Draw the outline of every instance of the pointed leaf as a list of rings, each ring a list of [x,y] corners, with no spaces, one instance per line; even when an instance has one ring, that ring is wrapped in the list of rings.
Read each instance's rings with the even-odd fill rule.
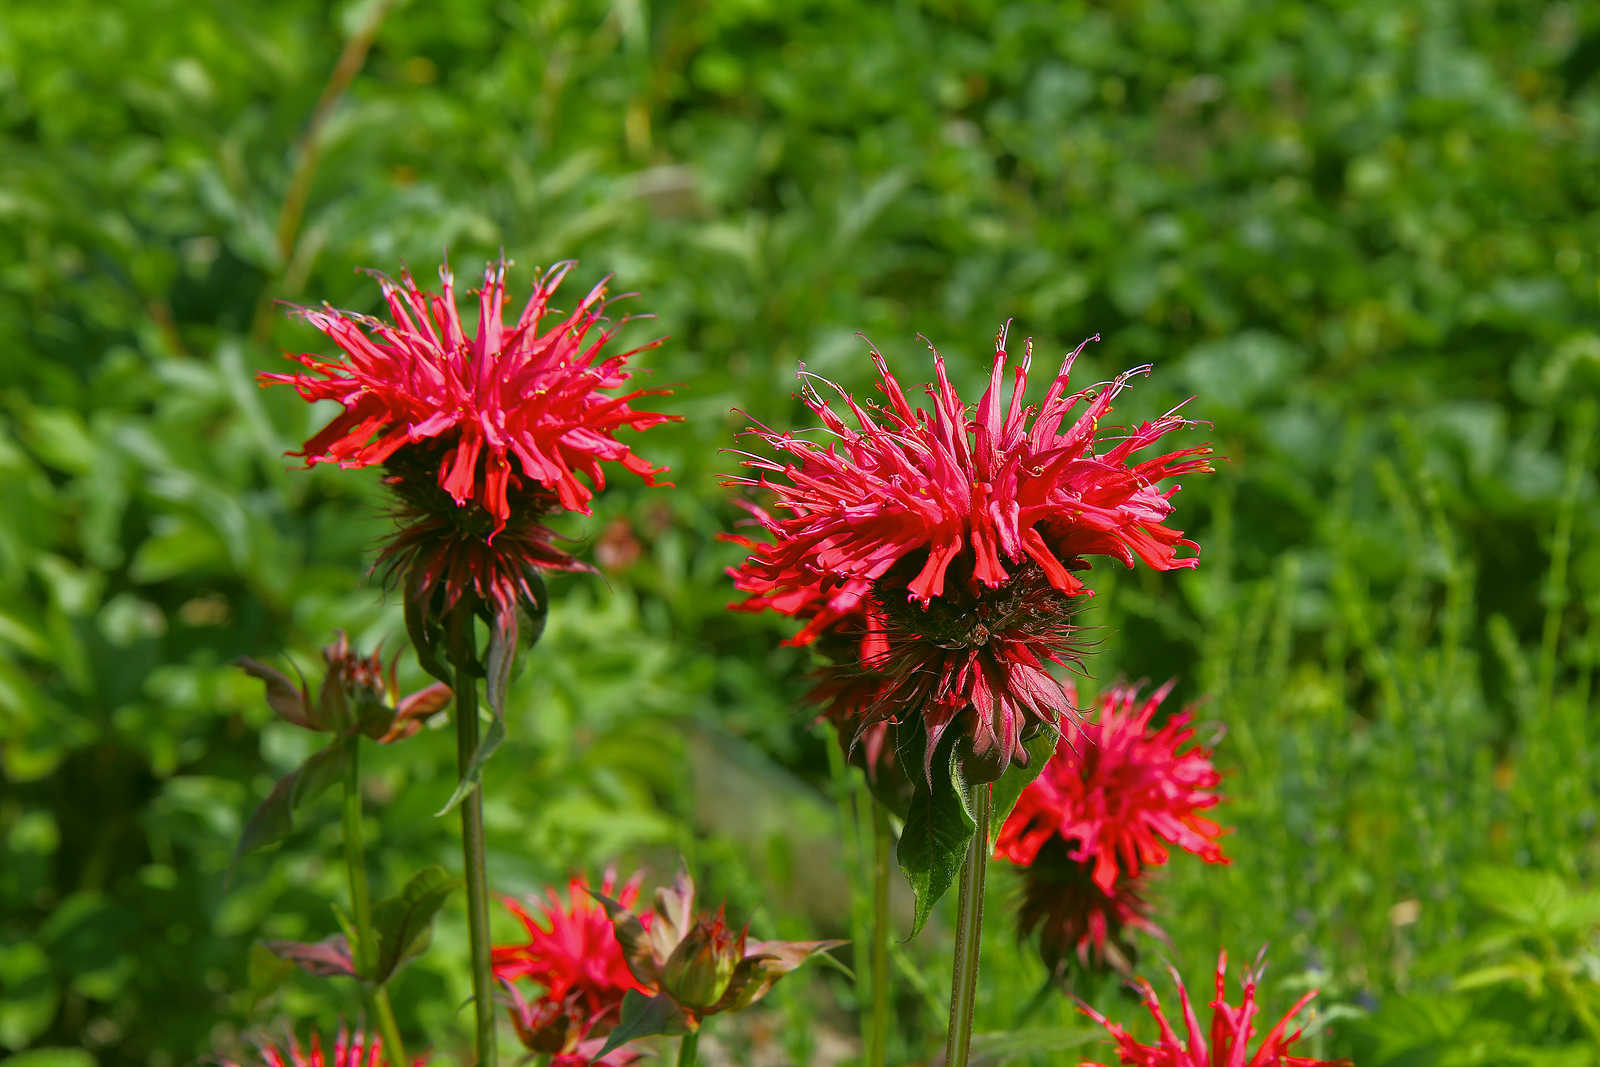
[[[253,1012],[263,1001],[276,992],[295,970],[294,962],[276,955],[260,942],[256,942],[251,948],[247,968],[247,984],[250,1008]]]
[[[649,997],[636,990],[629,990],[624,999],[618,1024],[611,1032],[605,1044],[594,1058],[600,1059],[625,1043],[646,1036],[681,1034],[697,1027],[670,998],[664,995]]]
[[[284,674],[249,657],[238,657],[232,664],[265,684],[267,703],[279,718],[306,729],[321,731],[331,729],[328,725],[321,722],[305,688],[295,686]]]
[[[931,788],[921,774],[912,777],[915,790],[897,849],[897,860],[915,895],[914,923],[910,938],[920,932],[932,908],[954,881],[976,827],[954,752],[953,739],[941,745],[933,760],[946,768],[945,773],[934,774]]]
[[[299,942],[283,940],[267,940],[259,942],[260,946],[279,958],[297,965],[309,974],[320,977],[356,977],[357,973],[348,942],[343,934],[336,934],[318,942]]]
[[[431,924],[436,913],[459,883],[441,867],[434,865],[413,876],[399,895],[376,903],[373,912],[373,923],[377,944],[375,972],[364,977],[376,984],[382,985],[407,961],[419,954],[426,948],[431,936]]]
[[[490,722],[454,791],[443,807],[435,813],[436,817],[444,816],[460,804],[479,784],[483,765],[505,739],[506,731],[503,719],[497,711],[492,714]],[[461,712],[458,704],[457,715]]]
[[[766,994],[779,978],[797,968],[813,955],[848,943],[840,939],[809,942],[747,942],[747,954],[737,967],[725,992],[707,1014],[742,1010]]]
[[[408,738],[417,732],[425,720],[449,705],[453,698],[453,692],[449,686],[442,683],[436,683],[406,697],[400,701],[386,730],[374,738],[381,744],[388,744]]]
[[[602,905],[613,925],[614,933],[629,968],[640,982],[649,985],[657,985],[660,979],[659,967],[652,952],[650,936],[637,916],[630,910],[618,902],[602,894],[589,890],[590,895]]]
[[[491,635],[488,644],[485,667],[485,686],[487,702],[496,718],[503,716],[506,690],[518,647],[518,611],[513,607],[509,607],[498,615],[491,626]]]
[[[992,786],[992,807],[990,825],[990,839],[996,838],[1010,813],[1025,790],[1038,776],[1054,751],[1060,733],[1042,729],[1023,745],[1029,756],[1027,766],[1021,766],[1013,762],[1002,776]]]
[[[258,849],[281,840],[293,830],[293,811],[300,805],[314,799],[330,785],[342,778],[351,752],[351,741],[347,738],[340,738],[307,759],[299,768],[280,779],[268,796],[249,817],[230,863],[229,878],[242,857]]]
[[[423,599],[430,596],[432,591],[427,581],[427,572],[424,562],[419,561],[407,576],[404,599],[404,612],[407,631],[418,656],[419,664],[431,675],[449,685],[452,681],[452,676],[441,655],[443,644],[443,627],[424,610]]]

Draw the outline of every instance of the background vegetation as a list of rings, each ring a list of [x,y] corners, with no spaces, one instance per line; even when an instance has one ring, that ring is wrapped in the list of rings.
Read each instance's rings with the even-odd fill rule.
[[[1227,463],[1179,495],[1180,518],[1205,551],[1190,574],[1098,571],[1096,677],[1169,678],[1218,725],[1231,868],[1175,860],[1154,890],[1173,948],[1148,944],[1143,969],[1158,981],[1163,954],[1202,990],[1220,945],[1241,963],[1271,944],[1263,1001],[1280,1010],[1309,985],[1323,989],[1313,1051],[1366,1064],[1591,1064],[1600,1038],[1594,671],[1600,651],[1596,398],[1600,393],[1600,7],[1575,2],[837,3],[453,0],[449,5],[20,1],[0,23],[0,1044],[22,1064],[188,1064],[251,1031],[356,1017],[354,990],[304,979],[255,1004],[248,953],[255,938],[325,936],[341,893],[331,809],[224,883],[241,818],[316,740],[273,721],[235,655],[310,664],[335,628],[401,648],[398,602],[362,577],[384,526],[375,477],[293,467],[283,456],[324,415],[251,377],[323,339],[273,306],[276,299],[375,310],[378,288],[356,268],[431,270],[445,249],[464,280],[503,247],[521,287],[535,265],[576,257],[574,292],[609,272],[670,340],[643,360],[683,421],[642,438],[639,451],[674,468],[675,490],[619,482],[570,534],[591,541],[606,577],[559,579],[549,634],[518,681],[509,741],[486,770],[491,873],[501,892],[523,894],[614,862],[669,878],[679,855],[764,936],[848,936],[850,836],[839,831],[826,742],[798,702],[807,657],[779,646],[783,624],[724,611],[734,547],[714,541],[740,514],[720,482],[745,415],[795,425],[797,363],[858,390],[870,383],[862,330],[909,382],[926,380],[926,333],[973,396],[996,326],[1009,317],[1050,362],[1092,332],[1084,380],[1154,362],[1119,411],[1138,420],[1188,396]],[[459,864],[453,821],[432,819],[453,778],[448,730],[367,757],[375,890],[389,893],[426,861]],[[1044,970],[1007,928],[1014,881],[995,871],[978,1027],[990,1061],[1057,1063],[1103,1049],[1063,997],[1005,1038]],[[784,982],[746,1025],[712,1030],[731,1063],[829,1063],[853,1055],[852,985],[820,966]],[[407,1031],[451,1053],[465,1034],[464,926],[449,907],[430,952],[394,988]],[[899,952],[896,1060],[923,1061],[942,1032],[949,931],[937,925]],[[1134,1017],[1110,987],[1095,1002]]]

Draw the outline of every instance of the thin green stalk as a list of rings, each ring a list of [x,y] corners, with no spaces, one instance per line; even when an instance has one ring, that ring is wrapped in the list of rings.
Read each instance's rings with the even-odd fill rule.
[[[486,868],[481,782],[460,803],[474,1006],[476,1063],[481,1067],[495,1067],[497,1062]],[[458,773],[464,777],[479,743],[479,720],[476,683],[467,666],[475,659],[472,613],[460,610],[454,619],[451,649],[454,670],[457,737]]]
[[[989,784],[981,784],[973,789],[973,814],[977,825],[962,868],[959,895],[950,1016],[945,1055],[945,1067],[967,1067],[974,1018],[986,869],[989,856],[989,824],[992,807],[992,794]]]
[[[678,1059],[677,1061],[678,1067],[693,1067],[697,1062],[697,1049],[699,1033],[696,1031],[685,1034],[681,1039]]]
[[[873,917],[871,953],[872,1001],[867,1060],[866,1067],[883,1067],[886,1062],[890,1007],[890,979],[888,944],[891,920],[890,905],[890,888],[892,857],[892,838],[888,815],[883,806],[868,795],[867,800],[872,809],[872,835],[874,847],[873,872]]]
[[[354,960],[358,974],[370,973],[376,941],[372,918],[372,908],[365,866],[359,772],[359,741],[353,737],[348,742],[351,746],[343,784],[343,838],[357,938]],[[370,989],[363,984],[371,1012],[376,1018],[385,1047],[387,1062],[395,1067],[408,1063],[396,1021],[385,987]]]

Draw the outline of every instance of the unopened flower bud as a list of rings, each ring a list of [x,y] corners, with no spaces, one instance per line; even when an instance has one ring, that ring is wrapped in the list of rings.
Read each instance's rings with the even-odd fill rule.
[[[663,990],[682,1006],[696,1012],[708,1010],[721,998],[744,954],[744,934],[735,935],[725,924],[721,911],[713,920],[699,919],[673,951],[663,969],[661,984]]]

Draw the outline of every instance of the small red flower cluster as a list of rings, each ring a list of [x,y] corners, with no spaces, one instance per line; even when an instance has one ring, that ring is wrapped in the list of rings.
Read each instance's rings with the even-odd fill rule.
[[[1172,844],[1210,863],[1228,863],[1218,842],[1225,830],[1201,814],[1223,798],[1214,791],[1221,781],[1206,747],[1188,747],[1195,736],[1188,710],[1153,728],[1151,722],[1171,688],[1170,682],[1141,700],[1137,687],[1115,685],[1099,697],[1097,721],[1076,721],[1064,716],[1056,749],[1038,777],[1025,789],[997,837],[995,854],[1027,869],[1021,924],[1025,935],[1038,929],[1046,964],[1056,969],[1071,950],[1083,965],[1104,960],[1127,974],[1129,947],[1122,933],[1129,928],[1159,934],[1141,894],[1141,876],[1147,868],[1165,863]]]
[[[1151,984],[1142,978],[1138,982],[1146,1006],[1160,1027],[1160,1041],[1155,1045],[1145,1045],[1132,1038],[1124,1028],[1080,1001],[1082,1012],[1106,1028],[1115,1041],[1122,1067],[1350,1067],[1349,1061],[1325,1061],[1290,1054],[1290,1046],[1301,1037],[1302,1029],[1287,1032],[1292,1020],[1316,995],[1315,991],[1306,994],[1271,1028],[1253,1054],[1248,1053],[1247,1044],[1256,1033],[1255,1018],[1260,1010],[1254,999],[1262,968],[1260,957],[1254,970],[1246,970],[1241,1001],[1237,1008],[1227,1004],[1225,978],[1227,959],[1226,952],[1219,954],[1211,1028],[1204,1034],[1187,992],[1176,970],[1170,970],[1178,991],[1187,1034],[1181,1041],[1164,1015]],[[1080,1067],[1105,1067],[1085,1061]]]
[[[493,973],[509,993],[512,1022],[524,1046],[532,1051],[556,1055],[562,1067],[578,1067],[594,1062],[620,1067],[635,1057],[618,1049],[599,1062],[593,1059],[618,1020],[623,999],[629,990],[648,990],[630,971],[604,908],[598,903],[581,876],[569,880],[566,905],[552,889],[537,918],[512,898],[503,902],[527,929],[528,942],[492,948]],[[638,897],[640,880],[637,875],[621,888],[619,898],[630,905]],[[530,1003],[515,984],[525,978],[543,989],[541,995]],[[616,873],[608,870],[601,883],[601,894],[608,896],[616,892]]]
[[[1193,543],[1165,524],[1177,486],[1159,487],[1173,477],[1210,469],[1203,445],[1136,462],[1133,455],[1188,422],[1173,412],[1128,431],[1102,452],[1098,436],[1113,399],[1141,367],[1097,388],[1067,394],[1068,378],[1077,351],[1068,356],[1036,409],[1023,403],[1033,348],[1028,342],[1006,397],[1006,330],[998,334],[988,387],[970,418],[936,350],[932,411],[914,409],[877,349],[870,350],[888,406],[867,409],[829,382],[857,425],[851,427],[807,376],[802,398],[834,440],[826,446],[759,426],[750,432],[789,458],[783,462],[752,456],[743,463],[759,473],[731,482],[774,493],[773,507],[749,509],[768,539],[735,538],[752,552],[732,574],[746,610],[772,609],[807,621],[796,644],[839,628],[862,641],[860,661],[839,664],[848,675],[870,674],[879,684],[850,696],[861,701],[857,732],[882,721],[919,718],[926,731],[928,759],[953,723],[974,757],[990,764],[995,775],[1027,757],[1019,742],[1024,732],[1051,726],[1066,697],[1046,665],[1073,661],[1069,600],[1090,591],[1076,575],[1097,554],[1164,570],[1194,566]]]

